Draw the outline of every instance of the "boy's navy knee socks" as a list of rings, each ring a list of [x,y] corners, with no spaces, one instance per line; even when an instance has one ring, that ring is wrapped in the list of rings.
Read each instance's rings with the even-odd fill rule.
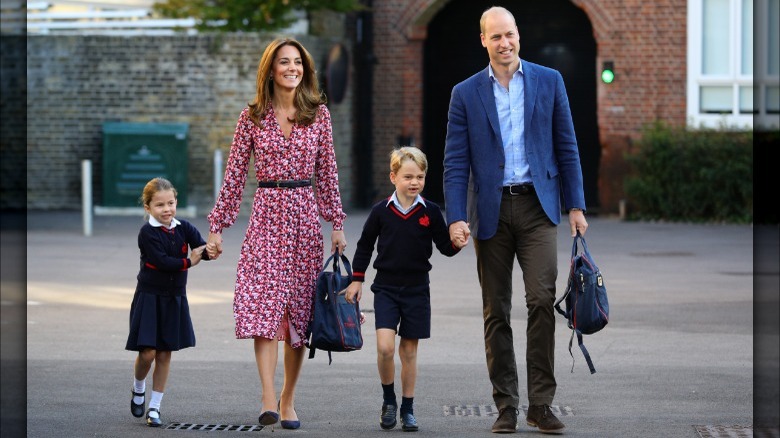
[[[400,408],[400,412],[402,415],[408,413],[414,414],[413,413],[413,403],[414,397],[403,397],[402,395],[402,403]]]
[[[389,405],[397,405],[396,396],[394,390],[394,382],[387,385],[382,384],[384,404]]]

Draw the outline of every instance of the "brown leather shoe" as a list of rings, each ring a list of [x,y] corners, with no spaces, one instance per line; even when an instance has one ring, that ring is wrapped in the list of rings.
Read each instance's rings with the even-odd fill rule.
[[[518,409],[512,406],[510,406],[499,409],[499,415],[492,427],[492,433],[515,433],[517,429],[517,423]]]
[[[528,425],[538,428],[540,432],[550,434],[561,434],[565,428],[564,424],[553,414],[549,406],[550,405],[535,405],[529,407],[526,420]]]

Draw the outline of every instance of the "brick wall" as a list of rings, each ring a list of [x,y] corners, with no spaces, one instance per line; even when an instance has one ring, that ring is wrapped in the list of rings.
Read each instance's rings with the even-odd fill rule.
[[[31,209],[80,209],[81,178],[80,161],[87,158],[93,161],[94,200],[101,200],[102,123],[106,121],[141,122],[184,122],[189,124],[188,153],[187,158],[189,171],[188,204],[197,206],[198,212],[207,212],[213,205],[213,152],[221,148],[226,161],[238,115],[255,94],[256,69],[264,46],[277,35],[250,34],[212,34],[189,36],[27,36],[27,128],[27,207]],[[351,205],[352,139],[351,97],[349,90],[342,103],[330,105],[343,202],[347,206]],[[334,37],[297,36],[314,58],[320,73],[329,48],[344,40]],[[250,203],[255,179],[250,177],[244,198],[245,204]]]
[[[426,149],[422,142],[423,72],[422,63],[423,49],[421,35],[414,35],[410,33],[413,11],[418,9],[420,4],[428,4],[433,2],[427,1],[387,0],[373,2],[375,54],[378,60],[375,71],[373,102],[374,113],[373,152],[374,184],[377,198],[387,197],[394,190],[388,176],[389,170],[389,152],[398,145],[401,138],[411,138],[419,148]]]
[[[623,157],[633,152],[632,146],[643,126],[654,121],[661,121],[675,125],[684,125],[686,121],[686,76],[687,0],[662,0],[651,2],[636,0],[572,0],[584,10],[591,20],[598,49],[597,69],[601,69],[602,61],[614,61],[616,77],[612,84],[599,83],[597,91],[598,119],[602,152],[599,176],[599,196],[602,209],[606,212],[618,212],[620,200],[626,198],[622,183],[629,170]]]

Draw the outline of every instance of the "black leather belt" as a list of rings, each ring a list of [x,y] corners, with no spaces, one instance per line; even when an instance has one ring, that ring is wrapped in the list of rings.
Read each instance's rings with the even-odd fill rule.
[[[516,185],[504,186],[502,190],[503,194],[514,195],[512,196],[519,195],[524,195],[529,194],[534,192],[534,188],[532,184],[518,184]]]
[[[311,180],[283,180],[279,181],[258,181],[258,187],[263,188],[295,188],[311,186],[312,184]]]

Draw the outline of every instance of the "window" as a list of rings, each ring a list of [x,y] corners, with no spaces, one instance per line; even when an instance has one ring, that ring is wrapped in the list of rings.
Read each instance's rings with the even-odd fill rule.
[[[723,127],[734,129],[775,129],[780,128],[780,67],[779,56],[780,0],[690,0],[688,4],[688,70],[687,115],[692,126]]]

